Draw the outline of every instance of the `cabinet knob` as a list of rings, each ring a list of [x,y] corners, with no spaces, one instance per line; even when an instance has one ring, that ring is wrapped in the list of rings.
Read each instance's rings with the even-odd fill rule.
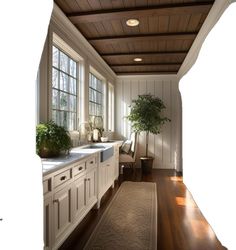
[[[59,201],[60,200],[57,199],[53,200],[53,203],[58,203]]]
[[[83,169],[83,167],[79,167],[78,169],[79,171]]]
[[[87,178],[88,181],[90,181],[90,178]]]
[[[62,181],[66,179],[68,177],[64,176],[63,176],[59,179]]]
[[[90,164],[93,164],[95,162],[91,161],[90,160]]]

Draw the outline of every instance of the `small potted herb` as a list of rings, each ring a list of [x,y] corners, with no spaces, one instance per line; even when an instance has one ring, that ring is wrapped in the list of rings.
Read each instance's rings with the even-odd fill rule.
[[[57,125],[54,121],[50,121],[46,123],[41,123],[37,125],[36,130],[36,150],[38,155],[43,158],[57,157],[61,154],[68,154],[72,146],[71,140],[68,132],[64,127]]]

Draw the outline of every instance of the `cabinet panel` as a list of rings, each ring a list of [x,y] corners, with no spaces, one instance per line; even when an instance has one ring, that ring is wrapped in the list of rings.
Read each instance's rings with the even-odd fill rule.
[[[54,236],[55,240],[62,236],[63,232],[67,230],[67,228],[71,225],[72,221],[72,190],[71,185],[64,187],[61,191],[60,191],[55,194],[54,197],[53,202],[54,222]]]
[[[104,191],[107,185],[107,175],[106,164],[101,164],[99,167],[99,194],[104,193]]]
[[[96,169],[94,169],[87,173],[86,180],[86,205],[88,205],[95,201],[97,198],[97,173]]]
[[[52,233],[51,225],[52,207],[52,199],[50,198],[44,200],[44,250],[48,250],[51,249],[52,243],[52,238],[51,231]]]
[[[74,185],[75,197],[75,218],[79,217],[79,215],[83,213],[83,212],[86,208],[86,187],[85,189],[86,181],[86,177],[87,176],[83,175],[75,181]]]

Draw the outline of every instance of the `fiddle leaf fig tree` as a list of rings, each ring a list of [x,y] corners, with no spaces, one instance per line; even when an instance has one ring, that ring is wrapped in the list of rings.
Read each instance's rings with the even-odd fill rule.
[[[126,117],[131,123],[132,128],[134,132],[146,132],[146,157],[148,157],[149,132],[150,133],[155,134],[159,134],[161,131],[162,126],[167,122],[171,120],[170,119],[164,116],[162,111],[166,108],[162,100],[161,99],[150,94],[145,94],[147,95],[139,95],[137,100],[132,100],[132,101],[130,114]]]

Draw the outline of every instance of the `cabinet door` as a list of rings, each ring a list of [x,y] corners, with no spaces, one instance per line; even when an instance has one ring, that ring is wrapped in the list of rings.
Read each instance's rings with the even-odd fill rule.
[[[104,163],[100,165],[99,168],[99,193],[101,196],[104,192],[107,184],[107,170],[106,163],[105,165]]]
[[[71,185],[68,185],[61,190],[54,194],[53,204],[54,220],[54,238],[56,242],[60,237],[63,237],[63,233],[65,233],[72,223],[72,190]]]
[[[114,161],[114,175],[115,179],[118,179],[119,175],[119,146],[117,145],[115,146]]]
[[[97,181],[96,183],[97,177],[97,172],[95,167],[94,169],[87,173],[86,180],[86,205],[88,205],[92,203],[97,200]]]
[[[113,182],[115,178],[114,177],[114,163],[113,158],[107,165],[107,170],[108,182],[108,186],[110,186]]]
[[[74,184],[75,200],[74,204],[75,214],[75,218],[78,219],[79,217],[83,212],[86,208],[86,177],[87,176],[83,175],[76,180]]]
[[[52,209],[52,199],[51,197],[49,198],[44,200],[44,250],[46,250],[51,249],[52,243],[51,231],[51,227]]]

